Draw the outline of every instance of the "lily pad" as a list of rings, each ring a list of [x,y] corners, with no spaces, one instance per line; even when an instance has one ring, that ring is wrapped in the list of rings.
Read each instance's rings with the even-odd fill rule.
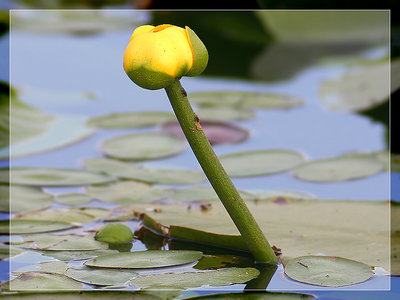
[[[198,251],[180,250],[149,250],[147,251],[125,252],[104,255],[90,260],[85,263],[86,266],[108,268],[124,268],[129,269],[152,268],[171,266],[185,264],[193,262],[201,258],[202,252]]]
[[[230,107],[198,107],[195,111],[198,116],[202,122],[205,121],[247,121],[252,119],[255,117],[255,113],[252,110],[234,108]]]
[[[71,223],[65,222],[45,220],[30,220],[14,219],[10,221],[6,220],[0,220],[0,234],[9,234],[7,233],[16,234],[22,234],[39,233],[56,231],[68,229],[74,227]]]
[[[389,230],[387,221],[390,216],[390,210],[387,202],[328,200],[293,200],[287,199],[287,204],[278,206],[274,201],[250,201],[246,203],[257,222],[272,245],[281,248],[283,255],[290,257],[296,257],[321,253],[332,256],[339,256],[360,261],[375,266],[379,266],[389,270]],[[132,208],[152,218],[158,225],[163,235],[168,235],[168,227],[177,226],[189,228],[192,242],[202,239],[207,232],[211,232],[215,242],[219,235],[240,236],[234,224],[223,206],[219,201],[214,201],[211,210],[205,211],[193,207],[189,210],[184,205],[146,204],[132,204]],[[195,232],[201,231],[199,237]],[[209,239],[208,244],[213,240]],[[242,241],[239,245],[244,245]],[[242,250],[240,246],[237,250]]]
[[[15,279],[11,280],[9,283],[9,289],[12,290],[24,291],[29,290],[78,290],[83,289],[83,285],[80,283],[72,279],[60,274],[41,272],[25,272]]]
[[[302,180],[318,182],[330,182],[343,181],[357,179],[374,175],[382,171],[383,167],[382,163],[374,157],[362,155],[346,155],[336,158],[323,159],[308,161],[298,166],[292,170],[292,174],[296,177]]]
[[[108,139],[102,143],[101,148],[102,152],[109,156],[119,159],[126,160],[149,160],[162,158],[176,155],[184,151],[186,147],[186,142],[172,135],[153,132],[147,132],[143,133],[136,133],[119,136]]]
[[[126,282],[138,276],[136,272],[120,270],[108,269],[107,270],[101,269],[96,269],[85,267],[78,269],[74,268],[70,268],[66,270],[65,275],[73,279],[84,283],[105,286],[109,285],[116,286],[124,286]]]
[[[126,128],[131,129],[151,127],[159,125],[167,121],[175,119],[175,114],[168,112],[123,112],[121,113],[115,113],[91,118],[87,121],[87,125],[90,126],[105,129],[124,129]]]
[[[75,223],[88,223],[95,219],[95,217],[91,215],[77,211],[70,210],[66,209],[49,209],[47,210],[39,211],[35,211],[20,215],[14,220],[42,220],[62,222]]]
[[[238,143],[243,141],[247,139],[249,135],[249,132],[241,127],[232,125],[225,122],[211,121],[201,121],[201,127],[204,133],[209,141],[211,145],[229,144]],[[180,138],[184,139],[184,134],[178,122],[166,122],[162,127],[162,131],[176,136]],[[197,130],[194,127],[193,130]]]
[[[144,292],[123,291],[115,290],[105,290],[103,289],[99,291],[93,290],[69,291],[47,291],[43,293],[37,292],[39,291],[29,292],[25,291],[24,293],[11,294],[4,296],[10,299],[14,299],[41,300],[49,300],[60,299],[61,296],[62,299],[75,300],[107,300],[111,299],[118,300],[136,300],[140,299],[145,300],[165,300],[166,298],[160,295]]]
[[[9,179],[11,184],[15,184],[35,186],[81,186],[109,182],[115,179],[106,175],[94,173],[82,170],[76,169],[43,168],[37,167],[16,167],[9,169],[10,177]],[[8,182],[7,173],[8,175],[8,169],[2,168],[0,171],[0,182]]]
[[[227,293],[217,294],[202,296],[192,298],[190,299],[197,300],[202,300],[213,299],[217,300],[220,299],[229,300],[233,299],[234,300],[238,299],[249,300],[274,300],[272,299],[281,300],[309,300],[316,299],[316,297],[312,295],[308,294],[297,293],[285,292],[256,292],[252,291],[248,293]]]
[[[132,285],[140,288],[168,288],[183,289],[191,287],[212,286],[224,286],[239,283],[244,283],[257,277],[260,272],[254,268],[228,268],[222,269],[194,272],[170,273],[156,274],[145,276],[141,276],[134,279],[130,282]]]
[[[360,66],[348,70],[343,76],[338,79],[334,79],[325,81],[321,84],[320,91],[321,99],[324,105],[333,110],[356,111],[362,111],[376,106],[387,100],[391,92],[398,88],[399,84],[397,84],[393,81],[394,85],[390,89],[390,66],[393,74],[397,74],[400,70],[400,59],[391,63],[387,60],[382,62]]]
[[[20,247],[33,249],[37,250],[58,251],[86,251],[93,250],[108,249],[108,244],[102,242],[96,241],[92,235],[80,237],[75,236],[71,235],[38,235],[36,236],[28,236],[24,238],[25,242],[19,245]]]
[[[89,196],[85,194],[75,193],[67,193],[65,194],[60,194],[55,197],[55,202],[60,203],[66,205],[79,205],[86,204],[92,200],[92,197]]]
[[[119,250],[101,249],[99,250],[78,250],[80,251],[74,250],[63,251],[61,250],[56,251],[46,250],[42,250],[41,253],[46,256],[49,256],[62,261],[71,261],[88,259],[96,257],[102,255],[106,254],[119,253]]]
[[[303,162],[304,158],[302,154],[291,150],[258,150],[254,151],[250,151],[234,153],[219,156],[221,162],[228,174],[233,177],[248,177],[266,175],[283,172],[291,169],[300,163]]]
[[[304,256],[289,260],[285,267],[285,274],[292,279],[302,282],[315,285],[335,287],[350,285],[366,281],[372,277],[373,273],[371,267],[365,264],[356,261],[338,257],[322,256]]]
[[[42,189],[33,187],[16,186],[0,185],[0,211],[8,211],[12,213],[18,213],[30,211],[35,210],[39,210],[50,206],[53,202],[53,196],[43,191]]]
[[[94,185],[86,187],[86,193],[92,197],[101,201],[109,203],[114,203],[125,204],[137,202],[148,202],[162,199],[167,197],[173,192],[169,189],[157,189],[153,188],[147,184],[138,182],[128,181],[120,181],[120,182],[103,185]]]
[[[190,187],[176,190],[170,197],[171,202],[184,202],[207,201],[219,201],[219,197],[211,186],[197,186],[195,187]],[[244,200],[252,200],[257,199],[255,195],[249,192],[239,190],[240,194]]]
[[[202,107],[230,107],[243,108],[266,109],[287,109],[299,106],[304,104],[304,101],[300,98],[292,96],[272,93],[253,92],[233,91],[214,91],[212,92],[205,92],[193,93],[188,96],[189,99],[192,103]]]
[[[112,176],[119,177],[119,178],[136,180],[150,183],[168,185],[190,185],[200,183],[206,179],[203,173],[199,171],[176,169],[163,169],[149,168],[132,163],[103,158],[95,158],[93,159],[88,159],[84,160],[84,165],[89,171],[96,172],[103,172]]]

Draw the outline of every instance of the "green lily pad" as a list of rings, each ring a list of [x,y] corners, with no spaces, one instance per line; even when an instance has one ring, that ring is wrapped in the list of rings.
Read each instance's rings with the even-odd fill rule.
[[[120,161],[104,158],[95,158],[93,159],[88,159],[84,160],[84,165],[89,171],[96,172],[103,172],[109,175],[125,179],[131,179],[155,184],[172,185],[189,185],[201,183],[206,179],[203,173],[199,171],[174,169],[161,169],[149,168],[142,166],[140,166],[134,163]]]
[[[19,215],[17,219],[13,220],[42,220],[53,221],[73,223],[88,223],[94,220],[95,218],[94,216],[75,210],[77,211],[66,209],[49,209],[47,210],[30,212],[22,215]]]
[[[31,290],[78,290],[83,289],[83,285],[80,283],[72,279],[60,274],[41,272],[25,272],[15,279],[11,280],[8,284],[10,290],[26,291]]]
[[[285,274],[292,279],[302,282],[315,285],[335,287],[350,285],[366,281],[372,277],[373,273],[371,267],[365,264],[356,261],[338,257],[322,256],[304,256],[289,260],[285,266]]]
[[[8,182],[8,173],[9,171],[11,184],[15,184],[35,186],[81,186],[109,182],[115,179],[106,175],[94,173],[82,170],[76,169],[43,168],[37,167],[16,167],[8,169],[4,168],[0,169],[0,182]]]
[[[233,177],[248,177],[266,175],[283,172],[291,169],[300,163],[303,162],[304,158],[302,154],[295,151],[287,150],[257,150],[255,151],[250,151],[228,154],[219,156],[221,162],[228,174]]]
[[[115,113],[91,118],[87,121],[87,125],[90,126],[105,129],[122,129],[127,128],[131,129],[151,127],[159,125],[167,121],[175,119],[175,114],[168,112],[124,112],[120,113]]]
[[[151,294],[151,293],[127,291],[111,290],[106,290],[102,289],[101,291],[92,290],[72,291],[63,290],[57,291],[48,291],[41,293],[36,291],[32,292],[23,291],[25,293],[9,294],[2,297],[17,300],[21,299],[34,300],[48,300],[61,299],[59,298],[70,300],[107,300],[111,299],[120,300],[136,300],[140,299],[147,300],[166,300],[166,298],[161,295],[157,295],[157,293]]]
[[[297,293],[285,292],[256,292],[252,291],[249,293],[227,293],[217,294],[202,296],[190,298],[194,300],[221,299],[228,300],[232,299],[255,300],[274,300],[272,299],[281,300],[307,300],[316,299],[316,297],[312,295],[308,294]]]
[[[66,205],[79,205],[86,204],[92,200],[92,197],[89,196],[85,194],[75,193],[67,193],[65,194],[60,194],[55,197],[55,202],[60,203]]]
[[[35,210],[39,210],[50,206],[53,202],[53,196],[43,191],[42,189],[33,187],[16,186],[0,185],[0,211],[8,211],[12,213],[18,213],[30,211]]]
[[[147,184],[138,182],[128,181],[122,181],[118,182],[104,185],[94,185],[86,187],[86,193],[92,197],[101,201],[109,203],[114,203],[125,204],[137,202],[146,202],[158,200],[168,197],[172,193],[170,189],[157,189],[153,188]]]
[[[287,109],[299,106],[304,104],[303,100],[297,97],[279,94],[255,92],[231,91],[215,91],[211,92],[205,92],[193,93],[188,96],[189,99],[192,103],[202,107],[230,107],[243,108],[266,109]]]
[[[332,256],[339,256],[360,261],[370,265],[383,267],[385,271],[389,269],[389,230],[387,221],[390,216],[390,209],[387,202],[328,200],[303,200],[297,199],[293,200],[287,199],[286,205],[278,205],[273,200],[257,201],[250,201],[246,203],[252,214],[272,245],[282,249],[283,256],[296,257],[321,253]],[[181,205],[152,204],[132,204],[131,207],[149,217],[153,220],[154,233],[158,231],[164,236],[169,234],[168,227],[171,231],[176,226],[189,228],[190,237],[187,241],[203,243],[207,233],[211,233],[213,240],[209,237],[204,243],[214,243],[218,246],[226,246],[225,236],[236,236],[238,244],[232,244],[231,247],[242,251],[241,245],[245,244],[230,217],[223,206],[218,200],[212,204],[212,209],[205,211],[192,206],[190,210],[186,207]]]
[[[219,201],[219,197],[211,186],[197,186],[195,187],[190,187],[182,189],[175,190],[175,191],[170,197],[171,202],[184,202],[207,201]],[[244,200],[252,200],[257,199],[255,195],[249,192],[239,190],[240,194]]]
[[[322,83],[320,89],[320,98],[324,105],[333,110],[360,111],[374,107],[382,103],[388,99],[391,92],[398,88],[399,84],[394,84],[391,89],[388,83],[390,80],[390,66],[393,74],[397,74],[400,70],[400,59],[391,63],[387,60],[377,63],[364,65],[348,70],[343,76],[338,79],[327,80]]]
[[[296,177],[302,180],[318,182],[331,182],[351,180],[362,178],[374,175],[382,171],[383,167],[381,162],[373,157],[361,155],[346,155],[341,157],[308,161],[298,166],[292,170],[292,174]]]
[[[68,229],[74,227],[71,223],[65,222],[45,220],[34,220],[12,219],[10,225],[10,221],[6,220],[0,220],[0,234],[8,234],[9,232],[12,234],[22,234],[39,233],[56,231]]]
[[[254,268],[228,268],[224,269],[220,269],[207,271],[192,272],[172,273],[155,274],[146,276],[142,276],[132,279],[130,283],[134,286],[141,288],[168,288],[183,289],[191,287],[212,286],[224,286],[239,283],[244,283],[257,277],[260,272]]]
[[[146,251],[124,252],[113,254],[109,254],[97,257],[90,260],[85,263],[86,266],[108,268],[124,268],[128,269],[149,268],[153,268],[171,266],[185,264],[193,262],[201,258],[202,252],[198,251],[174,250],[150,250]]]
[[[94,269],[92,268],[84,267],[79,269],[72,268],[66,269],[65,275],[73,279],[84,283],[105,286],[109,285],[116,286],[124,286],[126,282],[139,275],[135,272],[123,270],[106,269],[108,270],[100,269]]]
[[[68,269],[68,265],[64,262],[60,261],[46,261],[44,262],[39,262],[38,264],[30,265],[25,266],[16,270],[11,273],[14,275],[20,275],[21,273],[28,272],[36,272],[34,271],[43,272],[57,274],[64,274],[64,272]]]
[[[149,160],[162,158],[176,155],[184,151],[186,147],[186,142],[172,135],[150,132],[143,133],[136,133],[119,136],[108,139],[102,143],[101,148],[102,152],[109,156],[120,159],[127,160]]]
[[[255,113],[253,111],[245,109],[240,109],[229,107],[198,107],[195,111],[201,121],[240,121],[247,121],[252,119],[255,117]]]
[[[119,250],[101,249],[99,250],[78,250],[80,251],[74,250],[63,251],[61,250],[56,251],[46,250],[42,250],[41,253],[46,256],[49,256],[62,261],[71,261],[88,259],[96,257],[102,255],[106,254],[119,253]]]
[[[28,236],[24,238],[25,242],[19,245],[20,247],[33,249],[37,250],[58,251],[88,251],[93,250],[108,249],[108,244],[102,242],[96,241],[92,235],[80,237],[71,235],[39,235],[35,236]]]

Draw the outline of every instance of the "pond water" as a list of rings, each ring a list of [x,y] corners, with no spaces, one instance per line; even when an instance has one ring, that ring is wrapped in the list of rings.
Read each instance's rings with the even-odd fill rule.
[[[11,34],[11,84],[20,89],[19,99],[48,114],[76,120],[117,112],[144,111],[171,111],[170,105],[163,90],[153,91],[143,90],[132,84],[122,69],[122,57],[132,28],[93,35],[58,35],[34,34],[16,30]],[[242,151],[265,149],[288,149],[302,153],[307,160],[337,157],[349,152],[360,152],[369,153],[387,150],[385,136],[387,128],[382,124],[360,114],[328,110],[320,101],[320,84],[325,80],[338,78],[346,72],[347,66],[343,64],[320,64],[307,67],[290,79],[272,82],[216,77],[183,78],[181,82],[188,93],[216,91],[241,91],[274,93],[295,96],[304,99],[305,105],[289,109],[257,110],[254,118],[250,120],[229,122],[250,131],[247,141],[232,145],[217,145],[213,148],[218,155]],[[234,178],[233,182],[238,189],[254,192],[267,191],[291,191],[310,194],[319,200],[387,201],[390,197],[390,173],[382,172],[361,179],[337,182],[318,183],[299,180],[286,171],[278,174],[246,178]],[[10,167],[83,168],[83,159],[102,157],[100,144],[108,138],[132,132],[152,132],[161,130],[155,127],[131,130],[123,129],[107,130],[99,129],[79,141],[53,151],[10,159]],[[378,270],[373,278],[363,283],[339,288],[331,288],[312,286],[288,279],[284,274],[281,264],[267,286],[267,291],[290,291],[309,292],[321,299],[355,299],[363,297],[358,291],[369,291],[368,299],[380,299],[384,296],[400,296],[398,277],[388,277]],[[146,167],[200,169],[190,149],[186,148],[184,152],[176,156],[143,163]],[[17,256],[11,260],[10,267],[12,271],[46,260],[54,260],[31,251]],[[215,288],[189,289],[182,294],[186,296],[226,291],[239,292],[246,288],[246,283]],[[81,122],[67,121],[59,126],[56,135],[67,136],[72,132],[79,132]],[[43,189],[52,194],[83,192],[82,187],[57,187]],[[379,46],[360,54],[362,58],[386,53],[387,49]],[[147,250],[146,245],[136,239],[130,251]],[[118,206],[92,200],[89,206],[110,208]],[[137,14],[136,23],[144,22],[150,17],[145,14]],[[140,225],[136,220],[125,223],[134,231]],[[0,261],[2,270],[8,270],[8,261]],[[1,280],[8,280],[8,272],[2,272]],[[102,223],[96,222],[84,225],[88,228]],[[193,265],[186,265],[182,270],[193,270]],[[53,204],[53,208],[70,207],[60,204]],[[7,219],[9,215],[2,213],[0,218]],[[3,160],[0,165],[6,166],[9,161]],[[166,244],[162,249],[168,250],[170,245]],[[391,288],[393,292],[384,292]]]

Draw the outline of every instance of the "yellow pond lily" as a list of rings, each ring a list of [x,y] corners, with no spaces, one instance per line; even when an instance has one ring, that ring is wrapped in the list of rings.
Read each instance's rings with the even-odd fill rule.
[[[125,51],[123,64],[125,71],[132,81],[143,88],[150,89],[157,89],[164,88],[183,76],[196,76],[202,73],[208,62],[208,53],[206,48],[202,42],[194,32],[188,27],[183,28],[167,24],[155,26],[145,25],[139,27],[133,32],[128,45]]]

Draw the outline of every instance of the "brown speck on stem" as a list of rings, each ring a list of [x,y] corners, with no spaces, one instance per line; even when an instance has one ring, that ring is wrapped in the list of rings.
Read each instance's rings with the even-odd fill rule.
[[[201,123],[195,122],[194,121],[194,125],[195,125],[197,130],[202,130],[202,128],[200,124]]]
[[[185,89],[184,89],[182,86],[181,91],[184,97],[187,97],[187,93]]]

